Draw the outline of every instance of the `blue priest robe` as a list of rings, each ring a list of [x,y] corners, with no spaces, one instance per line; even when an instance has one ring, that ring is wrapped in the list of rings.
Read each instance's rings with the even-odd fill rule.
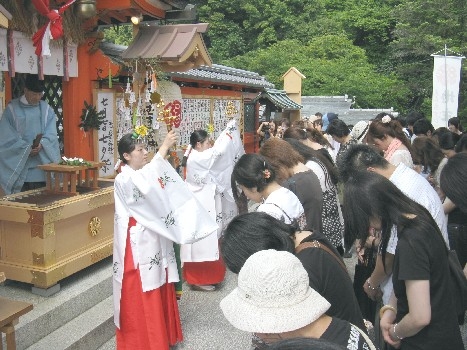
[[[45,101],[40,101],[39,105],[32,105],[28,104],[24,96],[13,100],[7,105],[0,121],[0,185],[5,193],[8,194],[19,192],[25,182],[40,182],[45,181],[45,173],[36,165],[54,163],[60,161],[60,153],[56,125],[56,116],[53,110]],[[33,141],[39,133],[43,135],[41,140],[42,150],[35,156],[30,156]]]

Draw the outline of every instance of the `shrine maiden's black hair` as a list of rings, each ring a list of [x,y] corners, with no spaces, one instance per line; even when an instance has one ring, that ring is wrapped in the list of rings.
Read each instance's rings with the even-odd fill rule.
[[[192,148],[196,148],[195,147],[197,143],[198,142],[202,143],[203,142],[207,139],[209,135],[208,135],[207,131],[202,129],[198,129],[198,130],[193,131],[191,135],[190,136],[190,146],[191,144]]]
[[[196,129],[198,130],[193,131],[190,136],[190,146],[194,149],[197,143],[198,142],[203,143],[209,136],[206,130],[200,129]],[[189,156],[189,152],[187,152],[182,159],[181,166],[184,167],[186,166],[188,157]]]
[[[118,145],[118,151],[120,159],[124,164],[128,164],[123,155],[125,153],[130,153],[134,150],[137,143],[136,143],[132,133],[127,133],[129,134],[126,134],[119,140]]]

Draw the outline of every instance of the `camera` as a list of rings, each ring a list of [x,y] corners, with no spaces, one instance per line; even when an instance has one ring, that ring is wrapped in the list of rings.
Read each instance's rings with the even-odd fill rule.
[[[269,129],[269,124],[264,124],[266,125],[262,125],[261,130],[263,132],[267,132]]]

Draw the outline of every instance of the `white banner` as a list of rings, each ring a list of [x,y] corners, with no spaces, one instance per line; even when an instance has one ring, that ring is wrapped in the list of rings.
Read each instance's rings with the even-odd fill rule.
[[[447,120],[453,117],[457,117],[460,74],[461,65],[463,57],[453,56],[448,56],[434,55],[433,85],[432,108],[432,124],[434,128],[443,127],[447,127]]]

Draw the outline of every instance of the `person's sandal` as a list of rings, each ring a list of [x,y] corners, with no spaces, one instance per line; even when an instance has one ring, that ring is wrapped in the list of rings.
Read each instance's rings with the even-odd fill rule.
[[[216,290],[216,286],[214,285],[191,285],[191,289],[193,290],[200,291],[214,291]]]

